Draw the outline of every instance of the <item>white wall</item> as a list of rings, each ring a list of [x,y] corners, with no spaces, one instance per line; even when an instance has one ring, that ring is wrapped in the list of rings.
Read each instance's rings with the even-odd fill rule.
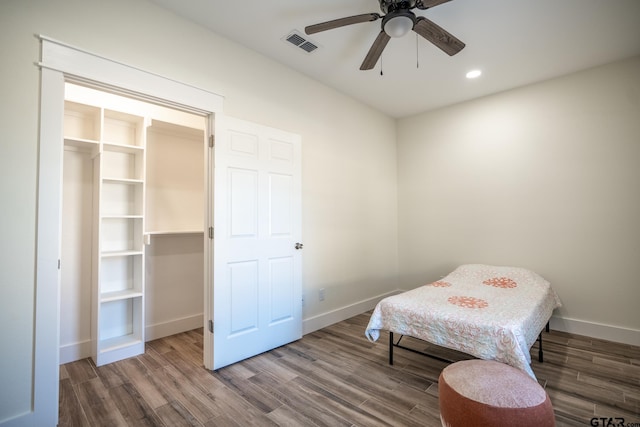
[[[201,327],[203,322],[204,243],[202,233],[196,234],[156,235],[151,237],[151,244],[147,246],[145,255],[146,261],[145,292],[145,340],[147,341]]]
[[[39,107],[39,43],[34,34],[42,34],[112,59],[223,95],[226,114],[301,134],[303,143],[303,213],[305,318],[317,316],[397,289],[397,234],[395,121],[316,82],[197,26],[191,24],[143,0],[5,0],[0,3],[0,88],[1,170],[0,267],[0,385],[0,423],[31,410],[35,279],[36,197]],[[316,296],[320,288],[326,288],[326,300],[320,303]]]
[[[528,267],[541,274],[551,282],[565,304],[558,312],[556,326],[589,335],[612,334],[608,338],[640,341],[640,190],[640,57],[631,59],[398,121],[399,219],[399,265],[401,288],[409,289],[436,279],[461,263],[482,263]]]

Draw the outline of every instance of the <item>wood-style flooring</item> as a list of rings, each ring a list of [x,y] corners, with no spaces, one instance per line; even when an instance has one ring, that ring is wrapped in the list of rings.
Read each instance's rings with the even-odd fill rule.
[[[60,373],[60,426],[326,426],[440,426],[437,379],[446,363],[401,349],[395,349],[393,367],[388,364],[388,334],[384,333],[378,342],[372,343],[365,338],[364,331],[370,316],[369,312],[306,335],[301,340],[213,372],[205,370],[202,363],[203,330],[195,330],[148,342],[145,354],[98,368],[88,359],[62,365]],[[592,425],[591,418],[624,418],[625,425],[640,426],[640,348],[554,331],[543,334],[544,363],[537,362],[537,344],[531,349],[533,370],[552,400],[558,426],[607,425],[601,420]],[[471,357],[405,337],[403,343],[455,361]]]

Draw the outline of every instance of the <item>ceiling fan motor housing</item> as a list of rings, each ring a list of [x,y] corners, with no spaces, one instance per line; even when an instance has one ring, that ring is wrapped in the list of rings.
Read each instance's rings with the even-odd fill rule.
[[[380,9],[381,9],[383,13],[388,14],[388,13],[400,10],[409,10],[415,8],[417,0],[379,0],[380,5]]]

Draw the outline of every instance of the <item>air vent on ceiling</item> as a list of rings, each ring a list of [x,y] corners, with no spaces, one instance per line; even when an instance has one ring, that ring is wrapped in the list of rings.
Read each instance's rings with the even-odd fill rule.
[[[319,46],[317,43],[310,40],[303,34],[295,30],[293,30],[286,36],[282,38],[282,40],[293,46],[301,49],[307,53],[311,53],[316,50]]]

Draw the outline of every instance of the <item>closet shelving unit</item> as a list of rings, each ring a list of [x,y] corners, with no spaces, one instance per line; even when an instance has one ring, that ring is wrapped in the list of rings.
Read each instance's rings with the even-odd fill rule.
[[[103,108],[65,101],[65,148],[91,152],[93,159],[93,215],[94,221],[92,239],[92,310],[91,316],[92,356],[97,366],[140,354],[144,352],[145,247],[144,243],[145,195],[145,159],[146,131],[151,119],[144,117]]]
[[[153,159],[147,171],[147,181],[149,185],[147,195],[148,204],[154,208],[148,213],[145,223],[145,234],[151,237],[170,236],[204,236],[203,214],[204,192],[203,178],[194,173],[200,168],[204,169],[203,161],[204,157],[202,150],[204,138],[204,131],[153,118],[150,124],[146,154]],[[174,153],[180,153],[179,159]]]
[[[61,258],[61,356],[67,362],[92,357],[98,366],[143,353],[145,341],[202,326],[202,288],[204,280],[204,253],[205,178],[207,146],[205,139],[206,124],[203,117],[115,94],[67,83],[65,88],[63,180],[64,184],[62,229],[64,237]]]

